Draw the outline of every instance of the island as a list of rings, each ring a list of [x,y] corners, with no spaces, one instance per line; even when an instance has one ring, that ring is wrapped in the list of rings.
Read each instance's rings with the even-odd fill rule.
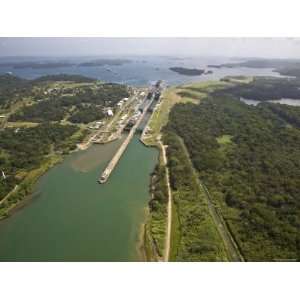
[[[169,69],[172,71],[182,75],[191,76],[197,76],[201,75],[205,73],[205,70],[203,69],[198,69],[192,68],[194,69],[182,67],[170,67]]]
[[[273,69],[273,71],[285,76],[299,77],[300,75],[300,60],[298,59],[265,59],[259,58],[261,59],[245,59],[245,61],[241,62],[221,64],[219,65],[209,65],[209,67],[214,68],[236,68],[240,67],[255,68],[261,69],[262,68],[268,68]]]
[[[16,69],[49,69],[53,68],[54,70],[55,68],[72,67],[76,65],[76,64],[69,62],[61,62],[63,61],[57,62],[46,61],[36,62],[29,61],[27,62],[14,62],[2,63],[1,62],[0,67],[4,67]]]
[[[89,67],[106,66],[119,66],[127,63],[131,63],[131,60],[127,59],[96,59],[98,60],[87,61],[89,62],[84,62],[79,64],[80,67]]]
[[[15,62],[10,62],[0,63],[0,68],[24,69],[51,69],[60,68],[81,67],[85,67],[108,66],[119,66],[132,61],[128,59],[119,59],[115,58],[111,59],[107,58],[98,59],[78,62],[61,60],[47,60],[37,61]]]

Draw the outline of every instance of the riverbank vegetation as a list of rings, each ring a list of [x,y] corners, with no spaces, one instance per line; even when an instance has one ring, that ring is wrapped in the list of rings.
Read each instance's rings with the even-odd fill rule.
[[[151,195],[151,199],[149,205],[151,215],[151,219],[149,223],[150,231],[151,236],[155,245],[155,249],[158,256],[162,258],[164,253],[165,240],[166,232],[167,209],[168,193],[166,179],[166,171],[165,166],[158,162],[155,169],[151,175],[151,187],[150,191]]]
[[[46,170],[45,165],[49,165],[49,161],[53,162],[52,157],[57,157],[61,154],[66,153],[76,148],[77,139],[70,139],[78,130],[78,127],[71,125],[65,125],[44,123],[34,127],[22,128],[17,131],[13,128],[8,128],[4,130],[0,131],[0,168],[2,172],[0,180],[0,200],[16,187],[20,185],[17,190],[19,196],[11,196],[5,203],[1,201],[0,212],[0,216],[10,209],[10,205],[15,203],[28,194],[31,188],[28,183],[32,181],[28,178],[36,177],[35,174],[40,169]]]
[[[201,100],[201,105],[190,104],[176,104],[170,113],[168,125],[164,129],[165,142],[168,146],[168,156],[173,193],[180,222],[180,229],[184,228],[180,215],[186,213],[184,235],[188,242],[180,242],[183,251],[177,257],[183,260],[196,259],[201,247],[193,247],[193,238],[201,244],[201,227],[196,229],[198,222],[204,217],[198,214],[193,201],[188,199],[198,199],[196,195],[192,196],[188,193],[195,193],[197,187],[188,175],[188,169],[185,165],[178,137],[184,142],[200,179],[208,189],[215,206],[222,215],[242,254],[247,261],[296,260],[300,258],[299,220],[300,212],[299,192],[300,180],[300,137],[298,108],[291,108],[285,105],[263,103],[255,107],[245,105],[227,91],[220,90]],[[184,191],[176,194],[178,189]],[[212,256],[207,256],[213,260]]]

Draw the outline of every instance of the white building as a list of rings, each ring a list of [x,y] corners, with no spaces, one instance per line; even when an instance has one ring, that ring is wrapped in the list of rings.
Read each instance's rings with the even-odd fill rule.
[[[122,100],[118,102],[117,105],[117,106],[121,107],[123,105],[123,101]]]
[[[110,109],[108,110],[107,111],[107,115],[109,116],[113,116],[114,114],[112,110]]]

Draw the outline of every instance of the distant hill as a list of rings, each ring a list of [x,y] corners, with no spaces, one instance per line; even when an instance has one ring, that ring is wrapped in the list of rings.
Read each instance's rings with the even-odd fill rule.
[[[114,66],[118,66],[126,63],[130,63],[131,61],[132,60],[124,59],[110,59],[102,58],[104,59],[99,59],[88,61],[79,62],[61,61],[38,61],[16,62],[10,62],[0,63],[0,68],[3,67],[17,69],[46,69],[50,68],[71,67],[92,67],[109,65]]]
[[[218,65],[209,65],[209,67],[218,68],[226,67],[229,68],[243,67],[254,68],[271,68],[275,71],[282,75],[289,76],[300,77],[300,60],[298,59],[249,59],[251,60],[246,60],[243,62],[234,63],[230,63]]]

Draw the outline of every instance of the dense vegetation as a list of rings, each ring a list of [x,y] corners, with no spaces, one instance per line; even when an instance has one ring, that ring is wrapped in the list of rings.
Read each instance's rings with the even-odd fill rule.
[[[261,107],[262,105],[266,108],[271,110],[272,112],[276,114],[282,119],[294,126],[300,128],[300,107],[296,107],[287,105],[282,105],[271,103],[265,103],[267,102],[260,104]]]
[[[210,67],[220,68],[223,67],[233,68],[238,67],[259,68],[271,68],[282,75],[299,77],[300,75],[300,60],[298,59],[254,59],[252,60],[247,60],[243,62],[235,63],[230,63],[219,65],[210,65]]]
[[[151,200],[149,205],[152,218],[151,219],[151,235],[155,244],[156,251],[162,258],[163,254],[164,246],[166,230],[167,206],[168,193],[167,189],[166,178],[166,173],[165,166],[158,164],[152,174],[151,181]]]
[[[252,60],[247,60],[243,62],[234,63],[230,63],[219,65],[222,67],[240,67],[259,68],[271,68],[278,69],[286,67],[300,66],[300,60],[296,59],[250,59]]]
[[[173,67],[169,68],[170,70],[180,74],[182,75],[191,76],[198,76],[203,74],[204,72],[205,74],[205,70],[201,69],[193,69],[181,67]]]
[[[47,75],[39,77],[33,80],[35,84],[36,83],[45,82],[53,81],[51,82],[64,81],[69,81],[77,83],[89,82],[93,82],[97,80],[96,79],[88,77],[82,75],[70,74],[57,74],[55,75]]]
[[[0,75],[0,109],[3,105],[5,108],[8,104],[16,100],[17,97],[20,97],[29,95],[31,88],[30,82],[27,80],[7,74],[5,75]]]
[[[114,107],[118,101],[125,97],[129,96],[128,88],[124,85],[114,84],[102,84],[95,87],[83,87],[74,91],[73,95],[66,95],[50,96],[46,99],[28,106],[25,106],[9,117],[9,121],[29,121],[33,122],[54,121],[59,121],[65,118],[67,113],[71,114],[69,120],[77,123],[82,120],[82,123],[87,123],[104,117],[104,115],[101,111],[101,106],[102,108],[110,106]],[[77,106],[75,111],[72,106]],[[99,106],[96,109],[95,105]]]
[[[186,104],[177,104],[171,112],[169,122],[165,130],[167,137],[168,151],[173,189],[186,191],[180,199],[175,198],[180,211],[181,204],[196,198],[195,194],[190,196],[196,188],[189,174],[184,162],[184,155],[175,137],[180,136],[185,144],[201,180],[208,188],[216,204],[220,209],[246,260],[252,261],[290,259],[300,259],[300,238],[299,234],[300,222],[300,130],[296,127],[299,120],[299,108],[290,108],[284,105],[263,104],[256,107],[250,106],[228,96],[219,94],[202,101],[200,105]],[[185,234],[194,234],[195,238],[202,228],[194,229],[201,216],[194,208],[190,211],[182,210],[190,214],[190,227]],[[188,259],[190,253],[185,252],[184,258]]]
[[[33,122],[54,121],[59,121],[64,118],[66,111],[66,110],[61,104],[59,101],[51,100],[46,100],[36,104],[24,107],[16,113],[10,116],[9,121],[28,121]]]
[[[72,115],[68,120],[74,123],[82,123],[86,124],[97,120],[101,120],[104,116],[104,114],[101,109],[98,108],[94,105],[86,106],[82,105],[78,105],[77,108],[76,112],[72,114]]]
[[[237,97],[242,97],[248,99],[258,100],[262,101],[285,98],[300,99],[300,83],[298,79],[289,79],[270,77],[255,77],[252,82],[237,85],[228,88],[224,91],[218,92],[215,94],[222,94],[227,93]]]
[[[10,104],[21,100],[25,97],[29,97],[35,98],[36,94],[40,95],[45,95],[37,90],[42,89],[41,85],[47,82],[68,81],[77,83],[81,83],[86,82],[90,83],[96,81],[94,79],[79,75],[71,75],[63,74],[42,76],[34,80],[28,80],[8,74],[0,75],[0,108],[9,108]]]
[[[173,216],[175,225],[172,226],[172,243],[171,260],[180,261],[223,261],[227,260],[227,256],[223,242],[209,212],[206,198],[204,192],[199,184],[194,172],[188,156],[180,139],[174,131],[166,130],[165,134],[164,143],[168,145],[167,151],[168,161],[168,165],[170,172],[170,182],[172,189],[172,195],[175,206]]]
[[[0,184],[0,200],[17,184],[21,181],[26,173],[40,166],[45,158],[45,156],[53,152],[61,151],[68,151],[75,148],[75,143],[68,143],[64,141],[74,134],[78,129],[78,127],[69,125],[64,126],[57,124],[44,123],[35,127],[29,128],[22,128],[17,131],[12,128],[7,128],[1,131],[0,132],[0,170],[4,171],[6,175],[6,180],[1,175]]]

